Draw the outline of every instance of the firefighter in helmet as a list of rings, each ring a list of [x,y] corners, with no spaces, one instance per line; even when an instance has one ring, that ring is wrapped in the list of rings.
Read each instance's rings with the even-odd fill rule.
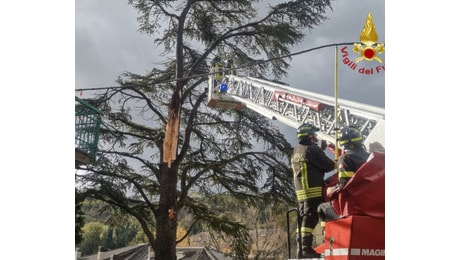
[[[319,220],[317,208],[323,201],[323,186],[324,174],[335,168],[335,162],[327,156],[323,150],[317,144],[318,141],[317,136],[318,128],[312,124],[308,123],[300,126],[297,130],[298,144],[295,148],[291,157],[291,161],[294,177],[294,184],[296,192],[296,196],[299,204],[299,211],[301,219],[300,239],[297,239],[297,253],[299,258],[316,258],[321,256],[312,248],[313,237],[312,233]]]
[[[343,187],[350,179],[354,174],[361,166],[365,162],[368,160],[370,153],[366,149],[363,143],[363,137],[359,129],[352,126],[342,128],[339,140],[339,145],[343,146],[344,151],[343,155],[339,157],[338,162],[338,173],[339,185]]]
[[[349,126],[342,128],[339,139],[339,145],[343,147],[344,152],[338,159],[338,183],[336,187],[331,190],[333,190],[345,186],[357,170],[368,160],[370,153],[366,151],[366,149],[363,143],[363,136],[357,127]],[[319,215],[322,222],[338,218],[339,217],[332,208],[329,202],[321,204],[318,210]]]
[[[224,68],[225,64],[221,57],[219,56],[217,56],[213,59],[212,64],[214,67],[215,74],[214,76],[217,81],[222,81],[225,75],[224,72],[225,74]]]
[[[228,59],[225,63],[225,75],[235,75],[233,60],[232,59]]]

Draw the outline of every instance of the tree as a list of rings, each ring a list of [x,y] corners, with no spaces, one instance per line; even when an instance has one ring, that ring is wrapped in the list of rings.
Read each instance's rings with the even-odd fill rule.
[[[242,223],[250,229],[250,238],[248,243],[250,250],[250,256],[255,259],[265,259],[269,258],[280,259],[284,259],[288,257],[287,251],[285,250],[287,242],[286,227],[286,209],[289,205],[280,205],[276,203],[265,203],[247,207],[242,206],[240,202],[231,196],[224,194],[220,194],[206,200],[210,207],[214,208],[216,212],[220,212],[224,216],[237,222]],[[224,253],[229,239],[216,233],[211,230],[207,230],[210,231],[199,234],[196,240],[200,241],[200,245],[206,245],[217,249]],[[295,203],[291,206],[294,207]]]
[[[90,222],[86,224],[85,224],[83,228],[83,240],[81,243],[81,249],[82,255],[86,255],[96,253],[98,250],[99,246],[102,246],[104,237],[104,233],[106,229],[105,225],[99,222]]]
[[[83,230],[89,231],[88,230],[95,222],[103,226],[105,231],[98,235],[98,237],[102,241],[96,246],[102,246],[107,249],[113,249],[127,246],[131,244],[137,244],[147,242],[142,240],[142,236],[136,237],[138,231],[142,231],[136,219],[109,204],[96,200],[90,201],[84,198],[84,193],[76,190],[76,218],[76,235],[80,236],[78,241],[76,240],[76,246],[82,245],[87,248],[92,242],[85,241],[86,238],[94,241],[94,237],[87,234],[83,236]],[[96,248],[91,247],[92,251],[98,249]],[[89,227],[85,225],[86,221],[89,225]]]
[[[240,223],[222,217],[197,199],[189,196],[190,192],[197,191],[208,196],[224,191],[229,193],[243,204],[277,200],[289,202],[295,197],[291,188],[290,169],[286,161],[293,149],[281,133],[268,120],[249,110],[238,111],[212,110],[205,105],[206,95],[203,84],[207,80],[209,61],[217,55],[224,59],[231,58],[238,69],[244,68],[255,76],[266,76],[269,72],[276,78],[286,74],[289,48],[303,39],[306,30],[312,28],[325,19],[324,14],[330,4],[328,0],[298,1],[288,1],[271,6],[258,1],[239,0],[235,1],[197,0],[180,1],[128,0],[139,12],[140,32],[153,35],[158,46],[163,47],[165,56],[171,54],[161,68],[153,68],[146,76],[127,72],[119,77],[118,82],[121,87],[109,89],[95,100],[104,115],[104,125],[109,127],[101,130],[101,147],[97,163],[85,168],[85,174],[78,174],[76,181],[86,188],[86,195],[107,202],[133,216],[138,220],[154,250],[156,259],[175,259],[177,217],[180,210],[186,209],[193,213],[194,219],[231,238],[229,242],[234,258],[243,259],[247,257],[249,234],[246,227]],[[257,12],[256,8],[267,7],[264,14]]]
[[[84,225],[84,216],[82,208],[82,205],[84,200],[84,196],[82,196],[78,191],[76,187],[75,189],[75,245],[76,245],[80,244],[83,239],[83,236],[82,229]]]
[[[253,207],[246,209],[244,216],[250,227],[252,227],[251,238],[251,252],[255,259],[267,259],[271,257],[277,259],[288,259],[288,254],[282,249],[285,249],[287,244],[286,223],[284,220],[286,212],[276,212],[278,208],[267,206],[259,208]],[[283,217],[284,218],[280,221],[279,217]]]

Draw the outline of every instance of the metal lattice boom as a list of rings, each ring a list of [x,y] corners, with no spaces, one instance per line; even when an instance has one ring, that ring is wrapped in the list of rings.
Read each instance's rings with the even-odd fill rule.
[[[296,129],[300,124],[309,122],[314,124],[321,129],[320,138],[324,139],[332,143],[336,141],[336,124],[334,115],[336,110],[335,99],[336,98],[293,88],[282,84],[250,77],[241,77],[233,75],[227,75],[222,83],[226,84],[226,93],[218,93],[210,88],[216,88],[216,84],[212,85],[210,79],[209,104],[214,104],[214,107],[219,107],[219,102],[226,104],[233,102],[240,105],[234,105],[234,107],[246,107],[272,119],[276,119],[285,124]],[[364,144],[368,147],[369,143],[378,142],[384,146],[385,144],[385,137],[384,133],[385,125],[385,112],[383,108],[373,106],[342,99],[338,99],[337,114],[337,128],[339,129],[344,126],[354,125],[360,129],[364,138]]]

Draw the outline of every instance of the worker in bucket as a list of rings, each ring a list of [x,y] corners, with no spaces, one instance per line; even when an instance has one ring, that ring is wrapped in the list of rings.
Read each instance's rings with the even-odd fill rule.
[[[228,59],[225,63],[225,75],[235,75],[234,66],[233,64],[233,60],[232,59]]]
[[[225,65],[226,64],[222,61],[221,57],[217,56],[216,56],[213,61],[212,63],[214,67],[215,73],[215,79],[219,81],[222,81],[225,75],[225,69],[224,71]]]
[[[336,187],[332,187],[332,189],[328,190],[328,194],[339,188],[343,188],[348,182],[357,170],[368,160],[370,153],[366,151],[366,149],[363,143],[363,136],[357,127],[349,126],[342,128],[339,139],[339,145],[343,147],[344,152],[338,159],[338,183]],[[318,211],[323,226],[325,221],[336,219],[338,216],[332,208],[330,202],[325,202],[319,206]]]
[[[323,201],[323,186],[324,174],[335,168],[335,162],[327,156],[323,150],[317,144],[318,141],[316,132],[320,130],[312,124],[306,123],[297,128],[297,135],[299,143],[295,148],[291,157],[291,161],[294,177],[294,183],[299,210],[301,224],[300,231],[301,236],[297,240],[297,254],[299,258],[317,258],[321,256],[312,248],[313,238],[312,232],[319,220],[318,207]]]

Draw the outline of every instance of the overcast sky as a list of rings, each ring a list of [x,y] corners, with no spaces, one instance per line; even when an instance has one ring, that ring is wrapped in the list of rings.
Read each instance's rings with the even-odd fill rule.
[[[54,241],[56,237],[65,237],[46,252],[49,259],[73,258],[74,245],[70,242],[74,237],[74,217],[73,213],[74,183],[73,169],[74,157],[74,113],[73,90],[77,88],[113,85],[117,76],[124,71],[143,73],[155,64],[155,52],[151,38],[137,33],[136,11],[127,5],[127,0],[24,1],[5,1],[0,9],[0,26],[3,38],[0,42],[0,58],[2,66],[2,100],[0,104],[3,126],[0,130],[2,136],[3,182],[5,187],[0,190],[3,208],[14,209],[12,214],[3,214],[2,236],[6,250],[2,256],[13,258],[24,248],[24,232],[18,232],[18,228],[29,222],[27,235],[38,241]],[[368,12],[372,13],[380,42],[385,42],[386,78],[361,77],[341,66],[339,80],[339,95],[344,98],[385,107],[386,118],[387,184],[386,222],[391,238],[386,240],[387,259],[425,258],[448,259],[452,257],[452,250],[435,250],[439,248],[453,248],[457,246],[455,239],[441,240],[433,238],[447,236],[459,231],[458,224],[449,221],[449,229],[436,229],[425,236],[412,237],[410,241],[399,235],[401,230],[406,234],[418,234],[426,219],[439,219],[439,210],[423,211],[424,217],[401,222],[401,212],[415,215],[426,207],[427,200],[415,195],[429,187],[438,208],[449,209],[452,205],[450,198],[458,197],[456,190],[445,183],[459,183],[455,163],[458,159],[457,144],[444,136],[455,136],[455,124],[458,120],[458,66],[451,64],[458,62],[460,53],[454,45],[458,24],[458,9],[449,1],[347,0],[332,3],[334,10],[327,21],[307,35],[305,43],[294,48],[292,52],[326,43],[358,40]],[[320,50],[295,57],[291,63],[293,67],[285,81],[295,87],[333,93],[333,68],[323,61],[332,62],[333,49],[326,49],[322,57]],[[28,243],[29,252],[40,252],[50,247],[49,243]],[[35,214],[31,220],[32,205],[39,205],[43,214]],[[432,250],[407,250],[407,248],[419,248],[428,241]],[[53,230],[59,233],[50,232],[50,227],[58,226],[63,228]],[[55,203],[68,206],[64,210]],[[406,198],[408,191],[415,196]],[[426,136],[434,136],[432,143]],[[425,157],[432,163],[425,163]]]
[[[135,9],[127,4],[127,0],[77,0],[75,8],[75,89],[82,88],[113,86],[118,75],[126,71],[144,74],[161,60],[157,56],[157,52],[153,43],[153,37],[138,33],[137,13]],[[359,37],[369,12],[371,13],[380,42],[385,42],[385,12],[384,1],[372,0],[342,0],[332,2],[332,10],[327,13],[328,19],[316,28],[307,33],[304,41],[292,49],[292,53],[328,44],[346,42],[359,42]],[[329,47],[293,57],[288,76],[280,80],[297,88],[334,96],[334,69],[335,47]],[[385,72],[375,73],[371,75],[364,75],[350,69],[341,62],[343,57],[339,56],[339,97],[381,107],[385,107]],[[361,61],[358,65],[362,65],[370,68],[385,64],[385,53],[378,55],[383,58],[383,63]],[[347,49],[351,58],[357,57],[349,45]],[[260,1],[263,4],[277,1]]]
[[[432,177],[432,173],[452,173],[452,167],[441,169],[443,165],[434,166],[423,164],[423,168],[415,169],[421,163],[420,151],[426,151],[425,143],[415,136],[429,134],[425,130],[428,124],[434,124],[436,129],[443,129],[439,122],[451,122],[457,115],[447,116],[447,120],[428,123],[428,118],[438,118],[456,110],[448,105],[458,104],[457,95],[449,95],[450,89],[458,89],[456,66],[448,65],[457,61],[458,52],[447,44],[455,34],[458,16],[456,8],[448,2],[438,1],[422,5],[422,1],[341,0],[332,2],[333,10],[326,15],[330,18],[307,34],[303,43],[293,48],[292,52],[304,50],[326,44],[345,42],[358,42],[368,13],[372,14],[379,41],[386,44],[386,52],[378,56],[383,58],[383,65],[390,61],[387,52],[391,53],[391,66],[386,66],[386,71],[379,74],[362,75],[339,63],[339,97],[385,108],[386,112],[386,150],[390,151],[387,180],[392,192],[387,193],[387,199],[391,199],[396,203],[388,203],[388,222],[391,227],[400,223],[399,212],[407,212],[407,203],[400,203],[400,199],[409,188],[407,184],[423,178],[410,175],[424,171]],[[158,61],[152,37],[137,33],[136,10],[129,6],[126,0],[75,0],[75,88],[105,87],[114,85],[118,75],[125,71],[144,73],[152,68]],[[284,80],[293,87],[334,96],[334,48],[327,48],[293,57],[289,74]],[[386,246],[388,250],[387,257],[396,255],[391,246],[398,247],[397,236],[389,234],[392,238]],[[397,228],[408,233],[416,233],[421,224],[409,226],[405,225]],[[432,184],[437,179],[429,178],[430,182],[419,186],[424,187],[445,187],[445,183]],[[386,24],[391,26],[391,45],[385,40]],[[455,152],[447,152],[438,154],[440,161],[448,161],[444,157],[459,154]],[[409,251],[400,249],[398,256],[390,259],[402,259]],[[454,165],[457,158],[449,158],[447,165]],[[380,65],[376,62],[369,62],[365,66],[372,67]],[[431,252],[422,250],[424,255],[429,256]],[[433,256],[438,258],[441,251],[437,251]],[[391,70],[390,85],[387,76]],[[410,251],[408,257],[413,257],[414,251]],[[421,203],[412,199],[410,203]],[[456,197],[455,193],[445,196]],[[401,246],[408,241],[401,240]],[[437,234],[430,234],[432,239]],[[438,139],[440,144],[445,140]],[[430,244],[437,241],[429,240]],[[435,214],[429,218],[436,218]]]
[[[77,0],[75,7],[75,89],[113,86],[118,75],[126,71],[143,74],[162,61],[153,43],[153,36],[138,33],[137,11],[127,4],[127,0]],[[380,44],[385,42],[385,10],[384,1],[370,0],[342,0],[332,2],[332,9],[327,12],[328,19],[318,26],[310,31],[306,31],[306,37],[302,43],[293,47],[291,53],[297,52],[330,44],[348,42],[359,42],[361,33],[369,13],[371,13]],[[359,56],[352,51],[352,46],[339,46],[339,68],[338,81],[339,97],[345,99],[385,108],[385,71],[381,70],[378,74],[374,67],[385,66],[385,53],[379,54],[383,63],[363,61],[357,63],[357,69],[353,70],[344,64],[341,49],[345,47],[351,60]],[[335,63],[335,47],[329,47],[291,57],[289,74],[281,80],[292,87],[328,95],[334,97]],[[279,125],[282,131],[294,146],[297,142],[295,135],[295,129],[283,125]],[[372,75],[363,74],[358,71],[362,66],[367,69],[374,68]],[[268,3],[275,3],[281,1],[261,1],[261,5]],[[82,97],[91,97],[91,92],[84,92]]]

